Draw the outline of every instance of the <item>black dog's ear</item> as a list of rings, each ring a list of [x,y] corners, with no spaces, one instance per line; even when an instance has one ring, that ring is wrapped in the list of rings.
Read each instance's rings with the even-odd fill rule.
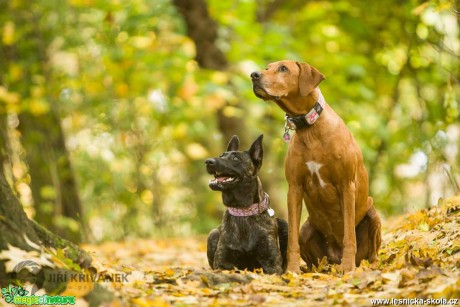
[[[234,135],[230,141],[229,142],[227,146],[226,152],[227,151],[237,151],[239,148],[239,139],[237,135]]]
[[[253,143],[249,149],[249,153],[253,162],[257,169],[258,169],[262,166],[263,154],[263,147],[262,145],[263,135],[260,135]]]

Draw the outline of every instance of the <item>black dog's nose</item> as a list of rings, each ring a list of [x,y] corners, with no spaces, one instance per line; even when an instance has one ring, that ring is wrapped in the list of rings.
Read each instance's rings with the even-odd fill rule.
[[[252,72],[251,75],[250,75],[253,80],[258,80],[260,79],[262,75],[259,71],[254,71],[256,72]]]
[[[215,165],[216,163],[216,159],[212,158],[208,159],[205,161],[206,166],[207,165]]]

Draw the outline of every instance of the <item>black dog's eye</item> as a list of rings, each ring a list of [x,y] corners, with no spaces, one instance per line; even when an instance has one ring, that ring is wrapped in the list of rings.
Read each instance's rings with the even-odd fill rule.
[[[278,70],[281,72],[287,72],[288,70],[289,69],[285,66],[284,65],[280,66]]]
[[[234,155],[234,156],[231,157],[232,160],[236,161],[240,161],[240,158],[239,157]]]

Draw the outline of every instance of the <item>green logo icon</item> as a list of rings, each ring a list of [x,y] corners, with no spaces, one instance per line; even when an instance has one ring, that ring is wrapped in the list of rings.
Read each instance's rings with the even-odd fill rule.
[[[2,296],[8,304],[9,303],[13,303],[16,296],[18,296],[22,297],[27,295],[28,293],[28,291],[24,289],[20,286],[15,287],[15,286],[10,284],[8,288],[2,288],[1,293],[2,291]]]

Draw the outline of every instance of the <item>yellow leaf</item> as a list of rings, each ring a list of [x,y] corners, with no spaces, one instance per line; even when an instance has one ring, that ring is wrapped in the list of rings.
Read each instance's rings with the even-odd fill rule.
[[[76,7],[88,7],[92,5],[93,3],[93,1],[91,0],[70,0],[70,4]]]
[[[429,231],[429,226],[425,221],[423,222],[418,225],[418,229],[422,231],[426,231],[425,232]]]
[[[153,193],[149,190],[145,190],[141,193],[140,197],[143,203],[147,204],[151,204],[153,200]]]
[[[6,45],[8,46],[13,44],[14,43],[15,35],[15,25],[13,22],[9,21],[7,22],[6,22],[3,28],[3,37],[2,42]]]
[[[200,144],[196,143],[192,143],[188,145],[186,149],[187,154],[191,159],[196,160],[202,159],[208,156],[208,151]]]
[[[179,96],[185,100],[192,98],[196,93],[198,88],[197,85],[193,79],[194,78],[187,78],[179,91]]]
[[[242,109],[230,106],[226,106],[223,111],[223,114],[228,117],[236,117],[240,118],[244,116],[244,112]]]
[[[9,74],[9,78],[10,76],[11,81],[15,81],[19,80],[22,76],[22,70],[21,66],[16,64],[12,64],[11,66],[10,64]]]
[[[129,88],[127,84],[125,83],[121,83],[116,86],[116,92],[119,97],[124,97],[128,94],[129,90]]]
[[[43,99],[31,99],[29,105],[29,110],[32,114],[37,115],[41,115],[45,114],[49,112],[49,106],[47,102]]]
[[[0,101],[3,101],[10,105],[14,105],[18,104],[20,98],[19,94],[13,92],[9,92],[5,87],[1,86],[0,87]]]
[[[133,305],[137,305],[143,307],[152,307],[150,306],[159,307],[165,307],[170,306],[170,304],[159,297],[157,297],[153,299],[143,298],[135,298],[131,300],[131,302]]]
[[[223,96],[216,92],[217,93],[214,93],[205,97],[205,103],[209,109],[218,109],[222,108],[225,104],[225,99]]]
[[[64,296],[69,296],[82,297],[86,295],[92,291],[94,287],[94,282],[90,281],[70,280],[67,284],[66,286],[66,290],[59,295]]]
[[[153,42],[153,40],[151,37],[139,36],[135,36],[133,37],[132,38],[132,43],[135,48],[140,49],[145,49],[151,46]]]
[[[227,83],[228,81],[228,77],[226,73],[217,71],[211,75],[211,78],[212,82],[217,83],[215,84],[223,85]]]

